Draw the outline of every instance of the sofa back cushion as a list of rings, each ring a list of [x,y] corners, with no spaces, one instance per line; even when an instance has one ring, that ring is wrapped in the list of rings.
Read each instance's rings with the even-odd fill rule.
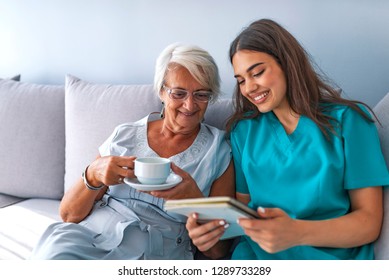
[[[34,197],[60,199],[63,194],[64,156],[65,152],[64,113],[64,87],[53,85],[39,85],[19,82],[12,80],[0,80],[0,193],[13,196],[25,198]]]
[[[98,148],[113,131],[118,124],[135,121],[140,119],[152,112],[160,112],[161,108],[161,101],[153,89],[152,85],[120,85],[98,84],[85,81],[71,75],[67,75],[65,86],[65,107],[66,129],[66,158],[65,191],[73,185],[88,164],[93,161],[98,154]],[[225,121],[232,111],[231,100],[225,99],[210,105],[205,116],[205,121],[212,125],[222,128]]]
[[[108,136],[112,133],[115,126],[122,123],[134,121],[142,117],[151,112],[160,110],[160,102],[153,92],[151,86],[145,85],[120,85],[96,84],[84,81],[71,75],[67,75],[65,85],[65,108],[66,130],[66,141],[65,192],[80,177],[82,172],[85,168],[98,154],[98,148]]]
[[[389,167],[389,93],[387,93],[385,97],[374,107],[374,111],[381,123],[381,125],[377,124],[377,127],[381,143],[381,146],[388,169]],[[384,219],[382,228],[381,233],[379,238],[375,244],[375,253],[376,259],[382,259],[389,260],[389,188],[384,188]]]

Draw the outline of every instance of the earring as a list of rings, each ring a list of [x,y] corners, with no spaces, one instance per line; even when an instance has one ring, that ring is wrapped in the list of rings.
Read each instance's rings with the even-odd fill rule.
[[[165,106],[163,101],[162,103],[162,108],[160,113],[160,117],[163,118],[164,118]]]

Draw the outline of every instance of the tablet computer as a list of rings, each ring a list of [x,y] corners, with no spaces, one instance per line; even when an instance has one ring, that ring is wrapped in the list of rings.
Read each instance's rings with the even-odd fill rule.
[[[172,200],[167,200],[164,205],[165,210],[169,213],[170,212],[176,213],[188,216],[192,213],[199,213],[198,222],[205,222],[216,219],[224,219],[229,225],[221,239],[226,239],[245,234],[244,232],[237,222],[238,218],[259,218],[257,212],[235,199],[230,197],[209,197],[205,198],[184,199]]]

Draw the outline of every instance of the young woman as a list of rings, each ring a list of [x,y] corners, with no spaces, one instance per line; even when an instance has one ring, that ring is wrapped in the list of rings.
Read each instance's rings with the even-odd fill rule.
[[[324,80],[314,69],[305,50],[289,32],[272,20],[263,19],[252,23],[230,45],[230,57],[237,83],[237,89],[235,93],[236,110],[229,123],[230,135],[236,175],[237,198],[257,210],[261,219],[240,219],[239,223],[246,232],[232,254],[233,259],[374,259],[372,242],[379,236],[383,217],[382,186],[389,184],[389,174],[381,151],[380,144],[373,117],[364,103],[342,99],[339,91]],[[197,224],[195,213],[187,222],[187,228],[194,243],[201,251],[210,252],[220,245],[218,241],[225,228],[218,220],[203,225]]]

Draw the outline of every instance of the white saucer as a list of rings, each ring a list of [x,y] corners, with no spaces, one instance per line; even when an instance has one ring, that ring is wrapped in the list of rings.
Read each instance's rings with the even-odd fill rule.
[[[124,178],[124,182],[134,188],[141,191],[165,190],[171,188],[176,185],[182,181],[182,177],[176,174],[172,173],[171,173],[164,184],[154,185],[148,185],[140,183],[137,178]]]

